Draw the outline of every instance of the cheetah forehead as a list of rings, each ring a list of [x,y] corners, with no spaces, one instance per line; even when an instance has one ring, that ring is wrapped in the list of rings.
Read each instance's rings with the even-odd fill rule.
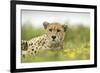
[[[63,26],[59,23],[55,22],[56,23],[50,23],[47,27],[47,29],[51,29],[49,28],[53,29],[58,30],[56,29],[64,30]]]

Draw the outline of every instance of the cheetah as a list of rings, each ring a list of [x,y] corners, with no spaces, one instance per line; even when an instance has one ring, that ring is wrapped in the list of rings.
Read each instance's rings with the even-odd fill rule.
[[[27,40],[22,40],[21,43],[22,55],[26,56],[25,55],[25,54],[29,54],[34,56],[40,51],[38,50],[52,49],[63,49],[64,39],[64,37],[65,33],[64,33],[67,29],[67,25],[61,25],[60,23],[54,22],[50,23],[45,21],[43,24],[45,31],[46,31],[45,34],[42,35],[38,37],[30,39],[31,40],[25,41]]]

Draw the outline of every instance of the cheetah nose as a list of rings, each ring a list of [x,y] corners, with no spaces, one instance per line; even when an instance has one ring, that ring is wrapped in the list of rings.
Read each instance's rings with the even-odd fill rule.
[[[53,39],[57,38],[55,37],[57,36],[52,36]]]

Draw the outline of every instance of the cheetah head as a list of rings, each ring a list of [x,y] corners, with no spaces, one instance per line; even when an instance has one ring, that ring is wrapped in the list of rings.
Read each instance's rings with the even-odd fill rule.
[[[62,25],[59,23],[55,22],[51,23],[45,22],[43,24],[46,31],[46,33],[50,42],[54,43],[58,43],[64,40],[64,33],[67,29],[67,25]]]

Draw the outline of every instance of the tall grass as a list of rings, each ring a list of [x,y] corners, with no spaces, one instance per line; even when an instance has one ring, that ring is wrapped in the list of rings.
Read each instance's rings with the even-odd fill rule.
[[[21,58],[22,62],[26,63],[27,62],[37,62],[52,61],[63,61],[67,60],[65,61],[74,60],[86,60],[90,58],[90,28],[85,26],[80,25],[78,26],[69,26],[66,32],[65,33],[64,45],[64,49],[62,50],[57,50],[53,51],[55,50],[50,50],[42,51],[36,56],[35,57],[27,55],[27,57],[25,58],[21,57],[23,58]],[[42,28],[36,28],[34,27],[30,24],[24,24],[21,28],[21,39],[24,40],[28,40],[35,37],[39,36],[45,33],[45,30]]]

